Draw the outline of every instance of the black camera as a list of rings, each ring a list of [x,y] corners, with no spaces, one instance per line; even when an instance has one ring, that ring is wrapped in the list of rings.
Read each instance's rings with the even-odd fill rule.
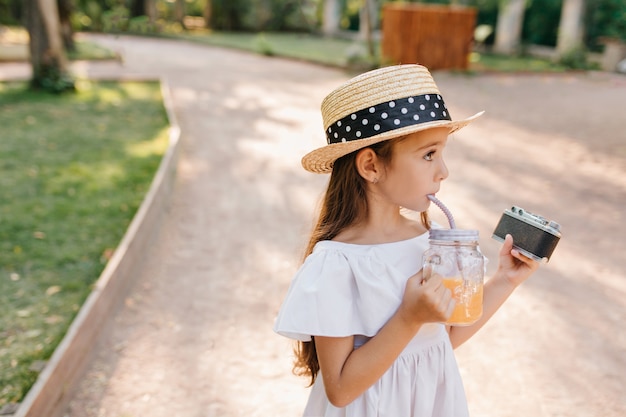
[[[514,206],[510,209],[505,210],[493,233],[492,237],[500,242],[504,241],[506,234],[511,234],[514,241],[514,247],[527,256],[540,262],[549,260],[561,237],[560,228],[559,224]]]

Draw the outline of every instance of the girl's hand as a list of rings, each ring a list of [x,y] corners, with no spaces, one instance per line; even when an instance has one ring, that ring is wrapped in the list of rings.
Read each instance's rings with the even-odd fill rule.
[[[499,264],[496,276],[500,276],[508,280],[512,285],[517,286],[523,282],[540,267],[538,262],[522,254],[517,250],[513,248],[513,239],[511,235],[507,234],[499,255]]]
[[[456,302],[452,296],[451,291],[444,286],[442,278],[438,275],[433,275],[424,280],[422,270],[408,279],[399,312],[406,321],[418,325],[431,322],[444,322],[450,317],[454,309]]]

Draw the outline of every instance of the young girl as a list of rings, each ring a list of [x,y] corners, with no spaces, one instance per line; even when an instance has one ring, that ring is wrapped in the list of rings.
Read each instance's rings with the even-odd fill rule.
[[[452,349],[466,341],[484,325],[516,287],[537,269],[538,263],[512,249],[512,238],[508,235],[499,254],[499,266],[494,276],[484,286],[483,316],[472,326],[458,327],[441,325],[451,314],[456,303],[439,276],[424,277],[421,270],[423,253],[428,247],[428,196],[437,193],[448,172],[442,156],[449,134],[468,124],[483,113],[461,121],[452,121],[435,83],[427,69],[418,65],[401,65],[374,70],[356,77],[329,94],[321,104],[328,145],[306,155],[302,161],[303,167],[310,172],[331,174],[319,217],[309,242],[306,259],[294,278],[273,329],[280,334],[298,340],[295,369],[310,377],[312,388],[303,416],[326,417],[460,417],[469,415],[464,390]],[[421,213],[421,222],[402,215],[401,208]]]

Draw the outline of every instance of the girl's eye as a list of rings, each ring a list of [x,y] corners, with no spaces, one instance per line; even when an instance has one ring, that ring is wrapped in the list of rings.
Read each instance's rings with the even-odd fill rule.
[[[428,161],[432,161],[433,159],[433,157],[436,151],[433,150],[433,151],[428,152],[424,157],[424,159]]]

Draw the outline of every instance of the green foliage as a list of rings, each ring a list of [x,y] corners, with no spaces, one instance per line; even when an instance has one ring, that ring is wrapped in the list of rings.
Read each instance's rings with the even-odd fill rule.
[[[212,29],[232,31],[244,30],[243,20],[247,10],[248,10],[249,0],[211,0],[212,4],[211,25]]]
[[[34,73],[31,82],[31,86],[33,89],[37,89],[55,93],[59,93],[76,90],[73,77],[66,71],[62,71],[59,64],[55,62],[40,66],[34,69]]]
[[[360,19],[359,15],[361,6],[363,0],[339,0],[342,4],[343,14],[340,23],[341,28],[345,30],[358,31],[359,29]]]
[[[354,43],[346,39],[332,38],[327,38],[309,34],[299,33],[271,32],[264,32],[263,36],[271,48],[272,54],[279,56],[309,61],[331,66],[346,67],[346,52]],[[258,38],[256,34],[247,32],[213,32],[207,33],[187,33],[168,35],[174,38],[189,40],[209,45],[233,48],[254,52],[259,52],[257,43]]]
[[[22,10],[22,2],[15,0],[0,0],[0,24],[9,25],[15,25],[20,24],[20,18]]]
[[[133,33],[144,34],[153,33],[157,31],[156,25],[150,22],[148,16],[140,16],[132,18],[128,21],[128,28],[127,26],[128,31]]]
[[[77,40],[75,43],[75,49],[72,51],[68,51],[67,55],[69,60],[105,60],[118,58],[118,55],[113,51],[102,46],[102,45],[87,41],[81,40]]]
[[[186,6],[186,12],[188,16],[204,16],[204,11],[206,3],[207,0],[196,0],[194,1],[187,1]]]
[[[212,0],[212,13],[211,26],[214,30],[235,31],[310,31],[317,26],[316,18],[317,0]]]
[[[530,57],[521,56],[515,57],[497,54],[480,53],[472,53],[470,57],[470,72],[477,72],[483,71],[494,72],[563,72],[568,69],[560,64],[556,64],[550,60]]]
[[[366,46],[362,43],[354,43],[345,49],[346,62],[346,66],[351,69],[359,72],[371,70],[377,68],[380,64],[378,56],[371,56]]]
[[[48,359],[61,339],[127,228],[152,180],[167,144],[167,124],[158,83],[89,83],[78,81],[76,94],[53,95],[27,89],[25,85],[0,83],[0,125],[3,133],[0,143],[0,188],[3,194],[0,209],[0,408],[7,403],[20,401],[37,377],[38,372],[33,365]]]
[[[103,7],[97,0],[85,0],[80,2],[83,4],[72,14],[71,21],[74,30],[89,30],[98,31],[103,30]]]
[[[262,36],[269,46],[272,55],[297,59],[343,68],[359,70],[365,70],[389,63],[380,61],[380,51],[375,49],[373,58],[370,56],[365,42],[359,41],[354,42],[346,39],[325,37],[300,33],[264,32]],[[521,72],[540,72],[565,71],[566,68],[549,60],[529,57],[515,57],[484,54],[472,54],[474,59],[471,63],[471,70],[475,72],[488,71]],[[259,36],[253,33],[229,32],[209,32],[201,33],[183,33],[169,36],[176,39],[183,39],[209,45],[233,48],[259,53],[263,53],[258,46]]]
[[[275,54],[272,47],[271,43],[267,39],[264,33],[260,32],[257,36],[256,34],[255,42],[255,46],[256,52],[262,55],[268,56],[272,56]]]
[[[122,32],[128,30],[130,13],[128,9],[129,8],[119,5],[102,13],[102,27],[105,32]]]
[[[252,0],[254,6],[265,15],[260,20],[257,16],[256,24],[264,30],[275,31],[290,31],[311,30],[316,25],[312,22],[315,9],[314,1],[286,0],[271,0],[267,1],[257,0]],[[248,16],[254,15],[250,13]]]
[[[563,0],[529,0],[525,14],[522,33],[522,42],[525,44],[531,44],[551,46],[556,46],[558,33],[558,27],[560,19]]]
[[[211,29],[219,31],[291,31],[314,31],[320,27],[323,14],[323,0],[211,0],[212,8]],[[134,21],[143,11],[143,0],[75,0],[76,9],[72,21],[77,30],[131,31],[138,33],[150,33],[166,30],[183,30],[172,23],[174,6],[174,0],[156,0],[160,21],[157,25],[148,25],[144,17]],[[626,0],[586,0],[585,29],[585,45],[592,50],[599,51],[602,47],[598,40],[602,37],[608,37],[626,40]],[[555,46],[563,0],[528,0],[522,31],[522,43]],[[454,4],[477,8],[477,25],[488,25],[495,29],[500,0],[377,0],[379,7],[390,2]],[[363,0],[338,0],[342,12],[341,27],[346,30],[355,31],[359,29],[359,15]],[[0,0],[0,23],[4,18],[4,10],[10,10],[6,16],[14,20],[20,17],[21,0]],[[207,0],[186,0],[187,15],[202,16]],[[495,31],[483,41],[488,45],[494,43]]]
[[[570,69],[581,70],[597,69],[597,65],[591,63],[588,59],[588,53],[587,49],[583,47],[578,47],[580,48],[575,48],[561,55],[559,59],[559,63],[564,66]]]
[[[586,37],[586,44],[595,49],[601,44],[601,37],[620,39],[626,43],[626,0],[587,0],[587,8],[585,17]]]

